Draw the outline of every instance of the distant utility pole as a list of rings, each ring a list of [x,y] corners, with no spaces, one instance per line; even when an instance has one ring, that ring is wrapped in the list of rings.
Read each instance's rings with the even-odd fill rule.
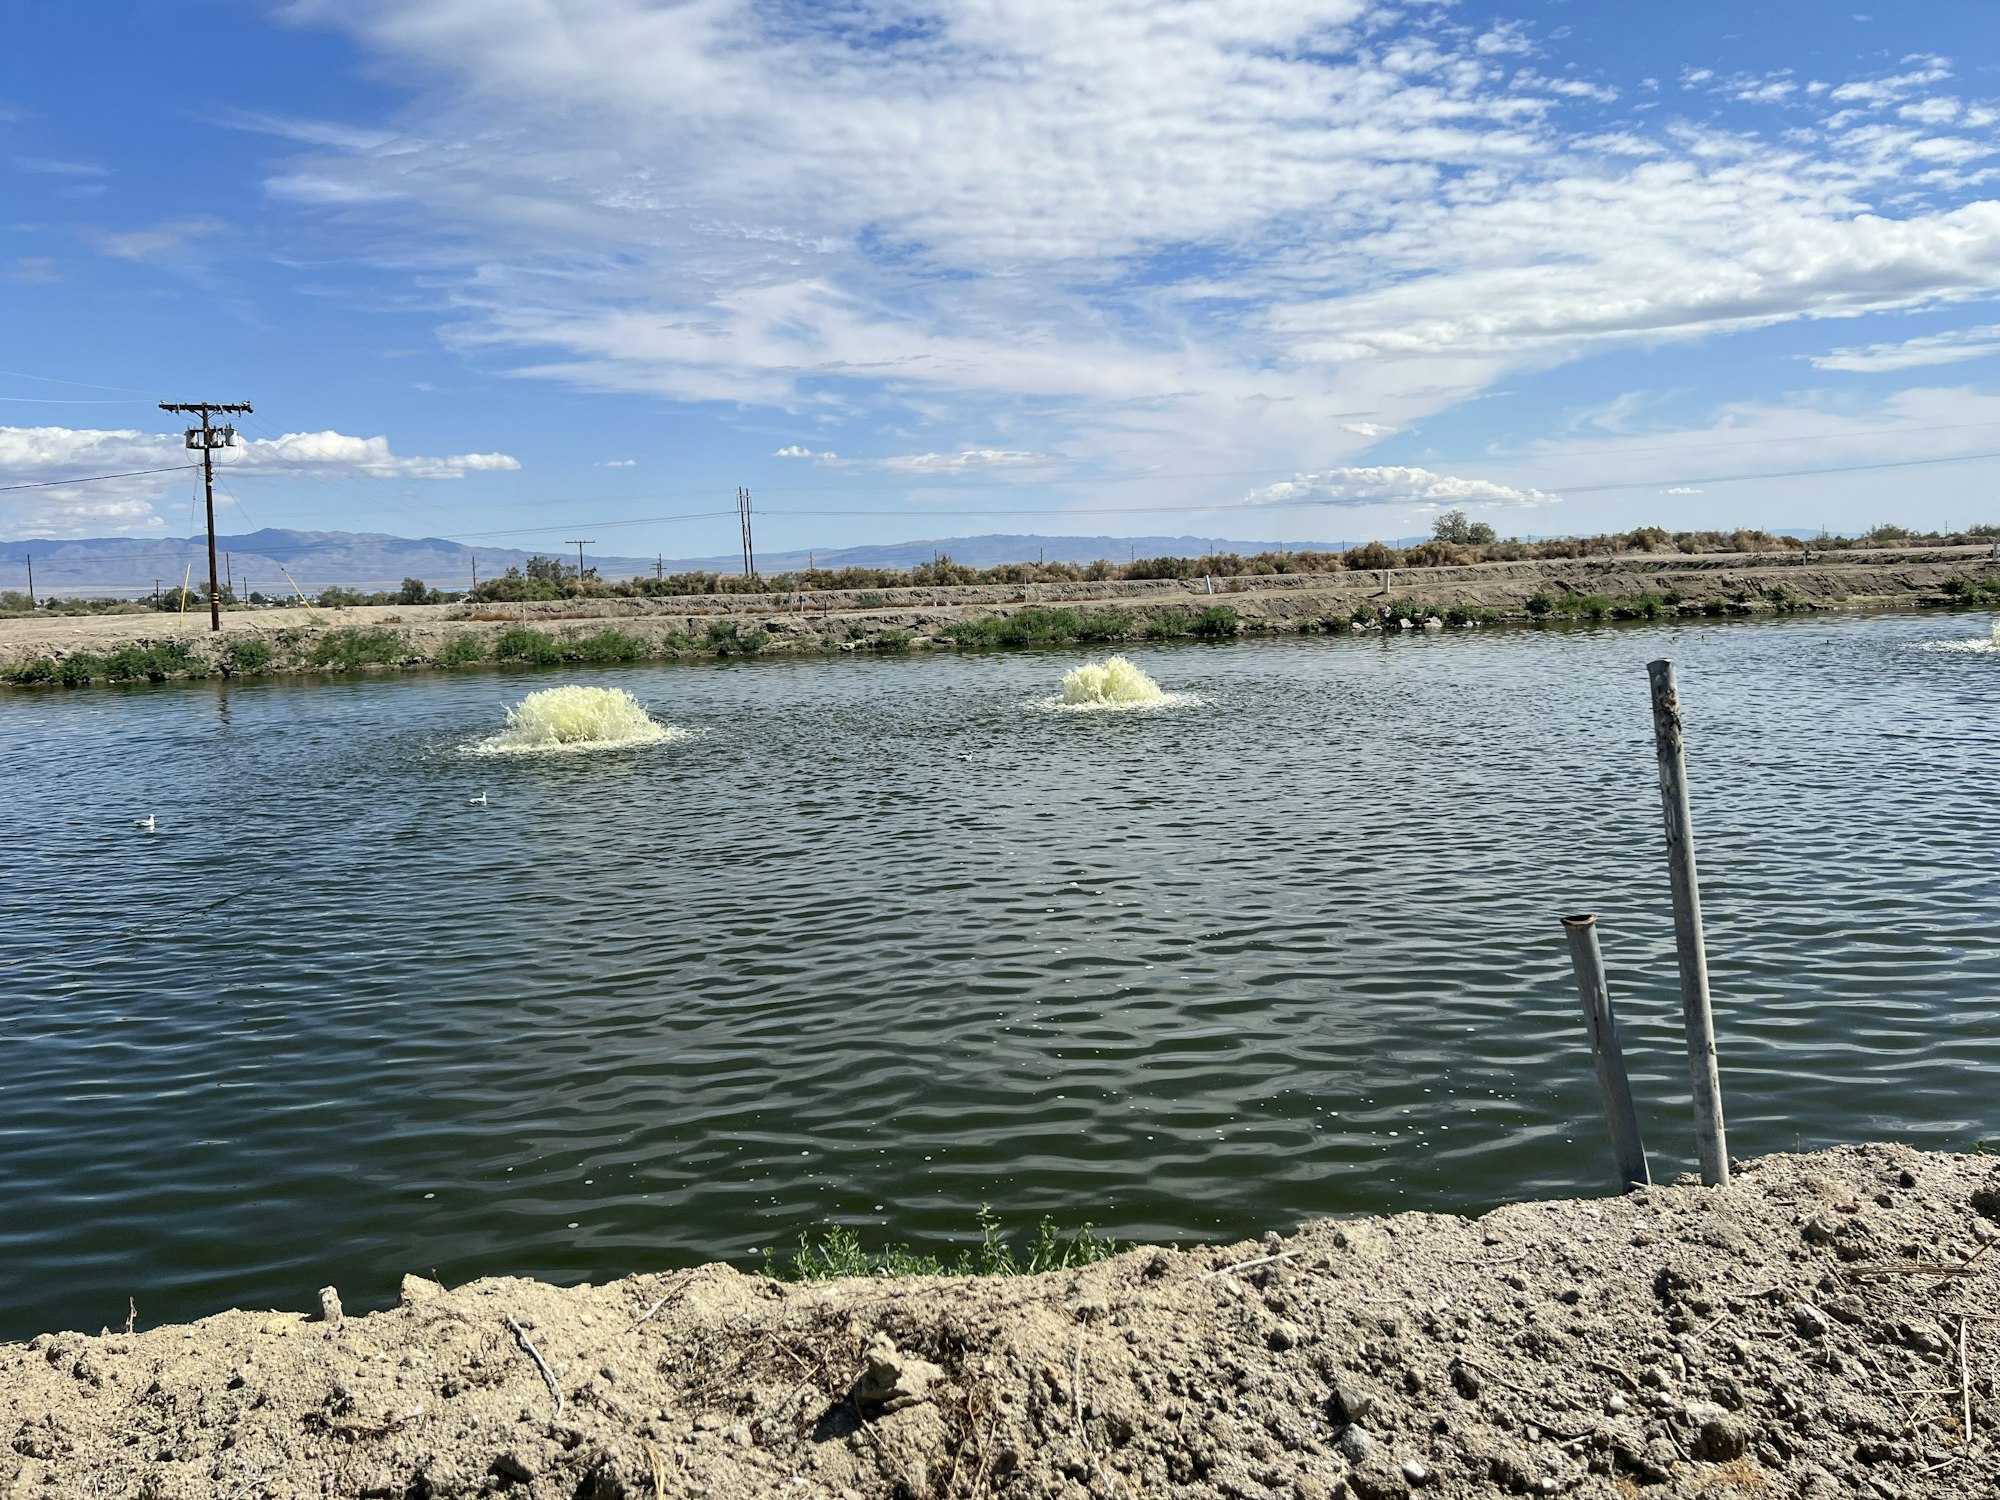
[[[220,632],[220,604],[218,586],[213,499],[212,453],[217,447],[234,446],[235,433],[233,425],[217,428],[212,425],[211,416],[217,414],[251,414],[251,403],[174,403],[160,402],[159,409],[170,412],[199,415],[201,428],[188,428],[185,433],[185,448],[202,451],[206,510],[211,616],[211,630]]]
[[[656,555],[656,581],[663,579],[663,552]]]
[[[36,606],[34,583],[32,569],[32,554],[26,554],[28,595],[31,612]]]
[[[571,539],[567,544],[574,545],[578,547],[578,572],[577,579],[579,596],[584,592],[584,554],[583,550],[586,545],[594,544],[594,539],[584,540]]]
[[[156,578],[153,595],[154,599],[155,609],[158,610],[160,606],[160,587],[161,581]]]
[[[471,560],[471,576],[472,580],[471,589],[475,594],[478,586],[476,554]]]
[[[225,588],[234,599],[233,572],[233,560],[230,553],[224,552],[225,570]]]
[[[748,581],[755,576],[752,522],[752,497],[748,488],[738,487],[737,500],[742,538],[744,576]]]

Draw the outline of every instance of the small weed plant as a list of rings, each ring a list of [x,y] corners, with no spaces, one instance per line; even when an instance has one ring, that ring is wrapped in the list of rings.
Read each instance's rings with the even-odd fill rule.
[[[803,1231],[788,1264],[781,1264],[776,1250],[766,1250],[763,1272],[776,1280],[810,1281],[852,1277],[939,1276],[1017,1276],[1071,1269],[1114,1256],[1129,1248],[1085,1225],[1066,1237],[1051,1218],[1043,1217],[1033,1237],[1018,1250],[1002,1233],[998,1216],[984,1206],[977,1215],[982,1237],[978,1245],[964,1247],[949,1256],[917,1251],[902,1242],[870,1250],[853,1230],[835,1224],[819,1232]]]

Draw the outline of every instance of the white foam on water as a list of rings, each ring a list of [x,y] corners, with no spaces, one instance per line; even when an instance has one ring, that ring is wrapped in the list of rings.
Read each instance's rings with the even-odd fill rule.
[[[2000,619],[1992,624],[1990,637],[1956,641],[1940,641],[1923,643],[1917,648],[1928,651],[1988,654],[2000,654]]]
[[[682,738],[687,732],[657,723],[629,691],[617,689],[569,685],[533,692],[507,712],[507,729],[463,748],[469,753],[484,755],[562,753],[625,748]]]
[[[1149,675],[1121,655],[1099,662],[1088,662],[1065,673],[1059,695],[1037,701],[1035,706],[1058,712],[1087,712],[1155,710],[1200,702],[1194,694],[1164,692]]]

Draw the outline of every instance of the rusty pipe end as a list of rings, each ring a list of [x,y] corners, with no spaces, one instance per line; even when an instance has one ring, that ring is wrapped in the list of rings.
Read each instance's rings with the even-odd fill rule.
[[[1560,919],[1563,926],[1570,930],[1586,929],[1595,925],[1597,918],[1595,912],[1575,915],[1565,916]]]

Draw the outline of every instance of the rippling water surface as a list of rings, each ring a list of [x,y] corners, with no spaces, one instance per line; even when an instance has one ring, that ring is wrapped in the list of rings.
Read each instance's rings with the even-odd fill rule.
[[[123,1321],[129,1294],[147,1324],[236,1304],[302,1307],[329,1281],[356,1307],[386,1302],[403,1271],[586,1278],[752,1252],[826,1220],[939,1247],[965,1238],[982,1203],[1023,1229],[1044,1213],[1137,1239],[1214,1239],[1340,1212],[1476,1208],[1515,1196],[1608,1189],[1611,1166],[1558,916],[1597,909],[1658,1177],[1692,1162],[1644,661],[1668,653],[1680,662],[1732,1148],[1738,1154],[1880,1136],[1953,1147],[2000,1131],[2000,656],[1921,648],[1988,634],[1987,616],[1952,615],[1132,648],[1134,662],[1186,700],[1159,712],[1083,715],[1037,710],[1081,652],[790,661],[594,670],[580,681],[629,689],[687,737],[621,752],[491,760],[464,753],[524,694],[576,671],[15,694],[0,698],[0,1042],[0,1336]]]

